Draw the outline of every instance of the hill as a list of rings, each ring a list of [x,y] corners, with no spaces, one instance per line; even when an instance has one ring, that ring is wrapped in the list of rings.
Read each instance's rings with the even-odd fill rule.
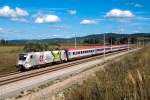
[[[110,39],[113,39],[113,42],[120,41],[120,42],[122,41],[126,42],[128,37],[131,39],[133,39],[135,41],[137,39],[150,39],[150,33],[139,33],[129,34],[125,34],[109,33],[105,33],[107,43],[108,41],[109,43]],[[58,43],[73,43],[75,39],[75,37],[71,37],[73,38],[60,38],[44,39],[28,40],[10,40],[7,42],[15,44],[18,43],[27,43],[31,42],[35,43],[33,42],[40,43],[38,42],[43,43],[49,43],[53,44]],[[94,35],[89,35],[80,37],[76,37],[77,42],[80,43],[94,44],[98,43],[102,43],[103,41],[104,34],[92,34]]]

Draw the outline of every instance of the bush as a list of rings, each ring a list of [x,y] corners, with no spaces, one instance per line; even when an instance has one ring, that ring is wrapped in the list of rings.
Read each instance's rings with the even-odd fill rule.
[[[49,50],[48,44],[40,43],[29,43],[25,45],[23,49],[24,52],[36,52],[45,51]]]

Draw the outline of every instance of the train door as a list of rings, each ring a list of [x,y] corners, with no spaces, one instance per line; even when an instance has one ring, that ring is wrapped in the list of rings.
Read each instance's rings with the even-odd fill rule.
[[[67,55],[65,51],[66,50],[61,50],[61,60],[66,61],[67,61]]]
[[[30,53],[28,59],[28,63],[30,66],[31,67],[32,67],[38,64],[36,60],[36,53]]]

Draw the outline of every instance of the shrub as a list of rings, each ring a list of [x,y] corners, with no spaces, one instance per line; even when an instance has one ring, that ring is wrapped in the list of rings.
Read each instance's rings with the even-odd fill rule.
[[[29,43],[25,45],[23,49],[24,52],[36,52],[49,50],[48,44],[40,43]]]

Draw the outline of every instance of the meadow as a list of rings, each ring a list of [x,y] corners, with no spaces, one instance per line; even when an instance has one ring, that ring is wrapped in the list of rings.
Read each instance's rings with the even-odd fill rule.
[[[115,62],[111,62],[111,63],[105,66],[105,70],[100,70],[96,72],[95,73],[95,74],[91,76],[86,80],[84,80],[82,84],[76,84],[64,92],[65,98],[64,100],[150,100],[150,47],[146,47],[148,48],[144,48],[134,53],[130,54],[129,54],[124,57],[119,61]]]
[[[23,47],[21,46],[0,46],[0,73],[3,73],[12,71],[16,71],[16,67],[15,66],[17,62],[18,56],[21,51]]]

